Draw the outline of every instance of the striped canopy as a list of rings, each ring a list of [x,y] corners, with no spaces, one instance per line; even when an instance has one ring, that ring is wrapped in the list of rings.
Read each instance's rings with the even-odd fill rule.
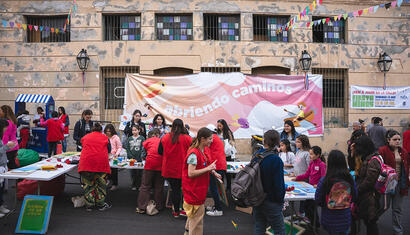
[[[49,95],[43,95],[25,94],[19,94],[16,99],[15,102],[20,102],[37,103],[48,103],[50,100],[51,98],[51,102],[53,100],[51,96]]]

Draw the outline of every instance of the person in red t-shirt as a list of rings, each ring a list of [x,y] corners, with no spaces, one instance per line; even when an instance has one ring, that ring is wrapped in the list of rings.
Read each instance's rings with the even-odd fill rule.
[[[149,131],[147,140],[143,142],[143,146],[147,154],[145,164],[138,196],[138,207],[136,208],[136,212],[142,214],[146,212],[146,208],[150,199],[150,194],[153,185],[154,191],[154,200],[156,204],[156,209],[160,211],[163,209],[163,195],[164,179],[161,175],[162,160],[162,156],[158,152],[158,147],[161,139],[159,137],[161,133],[158,128],[154,128],[153,130]]]
[[[408,126],[408,131],[407,129],[404,133],[403,131],[403,147],[409,154],[409,158],[410,156],[410,123]]]
[[[64,140],[64,133],[63,135],[64,129],[64,123],[59,119],[58,118],[58,114],[55,110],[52,113],[52,118],[45,121],[42,117],[40,120],[40,125],[44,127],[47,127],[47,132],[48,152],[48,157],[50,157],[57,154],[57,145],[59,142]]]
[[[209,184],[209,173],[211,172],[220,180],[222,176],[215,172],[217,159],[210,164],[210,161],[209,151],[204,150],[211,145],[213,138],[213,132],[204,126],[203,128],[199,129],[197,136],[193,141],[183,162],[182,179],[182,187],[184,198],[183,208],[188,216],[185,227],[185,234],[194,235],[203,235],[203,219],[205,210],[204,205]]]

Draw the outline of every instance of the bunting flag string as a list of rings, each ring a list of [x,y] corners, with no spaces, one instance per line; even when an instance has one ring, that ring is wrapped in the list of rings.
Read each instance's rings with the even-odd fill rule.
[[[12,21],[2,20],[2,24],[3,28],[8,28],[6,27],[14,28],[15,25],[18,30],[22,29],[27,31],[27,27],[31,32],[33,30],[42,32],[43,31],[49,32],[50,30],[53,34],[55,32],[56,34],[61,33],[65,33],[67,28],[67,26],[70,22],[71,15],[75,12],[75,8],[76,0],[73,0],[72,7],[69,12],[65,21],[65,23],[63,27],[53,27],[36,25],[26,24],[16,22]]]
[[[296,28],[305,26],[308,28],[322,24],[327,24],[330,22],[334,22],[339,21],[343,18],[345,20],[348,18],[354,18],[362,16],[371,13],[375,13],[381,8],[386,8],[386,10],[397,7],[397,8],[401,7],[403,2],[409,3],[410,0],[397,0],[387,3],[377,5],[367,8],[343,14],[337,15],[337,16],[320,19],[314,21],[295,23],[298,19],[300,20],[302,16],[306,16],[309,11],[313,11],[316,6],[322,3],[322,1],[316,0],[306,8],[304,11],[295,17],[291,17],[291,20],[285,25],[277,29],[277,33],[288,30],[292,28],[296,29]],[[303,15],[302,13],[307,13]]]

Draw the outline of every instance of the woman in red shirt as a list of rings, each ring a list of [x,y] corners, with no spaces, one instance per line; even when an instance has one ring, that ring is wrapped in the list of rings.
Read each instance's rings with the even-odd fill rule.
[[[182,181],[182,187],[184,198],[184,202],[183,206],[188,218],[187,219],[185,227],[185,234],[196,235],[203,235],[203,219],[205,210],[204,205],[209,184],[209,173],[212,172],[218,179],[222,178],[219,174],[215,172],[217,159],[210,164],[209,151],[205,151],[205,148],[211,145],[213,138],[213,133],[207,128],[201,128],[198,132],[197,137],[192,142],[192,144],[183,162]]]
[[[180,212],[181,196],[181,179],[182,175],[183,161],[187,153],[189,147],[191,143],[191,138],[188,134],[181,119],[175,119],[172,124],[171,132],[164,135],[161,140],[158,149],[158,153],[163,156],[162,167],[162,175],[169,183],[171,187],[172,191],[171,195],[173,207],[173,211],[172,213],[175,218],[179,217],[180,213],[185,214],[185,212]]]
[[[387,145],[380,147],[378,151],[383,158],[384,163],[395,169],[399,179],[395,194],[388,196],[391,201],[392,208],[393,226],[393,232],[396,234],[403,234],[403,227],[401,222],[402,210],[402,205],[403,197],[408,195],[409,181],[409,156],[406,150],[400,146],[401,140],[401,136],[397,131],[393,130],[388,130],[386,134]]]
[[[64,133],[63,135],[64,129],[64,125],[58,117],[58,113],[55,111],[53,111],[51,117],[52,115],[52,118],[45,121],[42,117],[40,120],[40,126],[47,127],[47,133],[48,153],[48,157],[50,157],[57,154],[57,145],[59,142],[64,140]]]
[[[80,173],[82,186],[85,192],[86,210],[91,211],[96,205],[100,211],[104,211],[112,206],[105,202],[106,190],[106,176],[111,173],[110,168],[108,154],[111,150],[111,146],[108,137],[102,133],[102,127],[99,123],[95,123],[91,129],[91,133],[84,136],[81,140],[82,148],[80,160],[78,167],[78,172]]]
[[[154,130],[149,131],[147,140],[143,142],[143,146],[146,151],[147,155],[141,182],[141,186],[139,190],[138,199],[138,206],[136,209],[137,213],[143,214],[146,210],[146,208],[150,199],[151,190],[153,185],[154,191],[154,200],[156,203],[156,207],[159,211],[163,209],[163,192],[164,180],[161,174],[162,160],[162,156],[158,154],[158,147],[161,139],[159,138],[160,134],[160,130],[157,128],[152,129]]]
[[[64,125],[64,130],[63,135],[64,133],[64,139],[62,142],[62,152],[66,152],[67,148],[67,138],[69,135],[69,126],[70,124],[68,115],[67,115],[64,107],[60,106],[58,109],[58,117],[62,122]]]

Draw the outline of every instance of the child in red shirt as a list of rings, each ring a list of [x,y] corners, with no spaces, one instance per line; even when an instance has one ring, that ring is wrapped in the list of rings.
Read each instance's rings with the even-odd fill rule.
[[[60,141],[64,140],[64,123],[59,119],[58,118],[58,114],[55,110],[52,113],[52,118],[45,121],[44,120],[42,117],[40,121],[40,126],[47,127],[47,132],[48,152],[48,157],[50,157],[57,154],[57,145]]]
[[[154,128],[153,130],[149,131],[147,140],[143,142],[143,146],[147,154],[145,164],[138,196],[138,207],[136,208],[136,212],[142,214],[146,213],[146,208],[149,202],[151,190],[153,185],[154,191],[154,200],[156,204],[156,209],[159,211],[163,209],[163,193],[164,179],[161,175],[162,161],[162,156],[158,154],[158,150],[159,144],[161,139],[159,137],[161,133],[158,128]]]

